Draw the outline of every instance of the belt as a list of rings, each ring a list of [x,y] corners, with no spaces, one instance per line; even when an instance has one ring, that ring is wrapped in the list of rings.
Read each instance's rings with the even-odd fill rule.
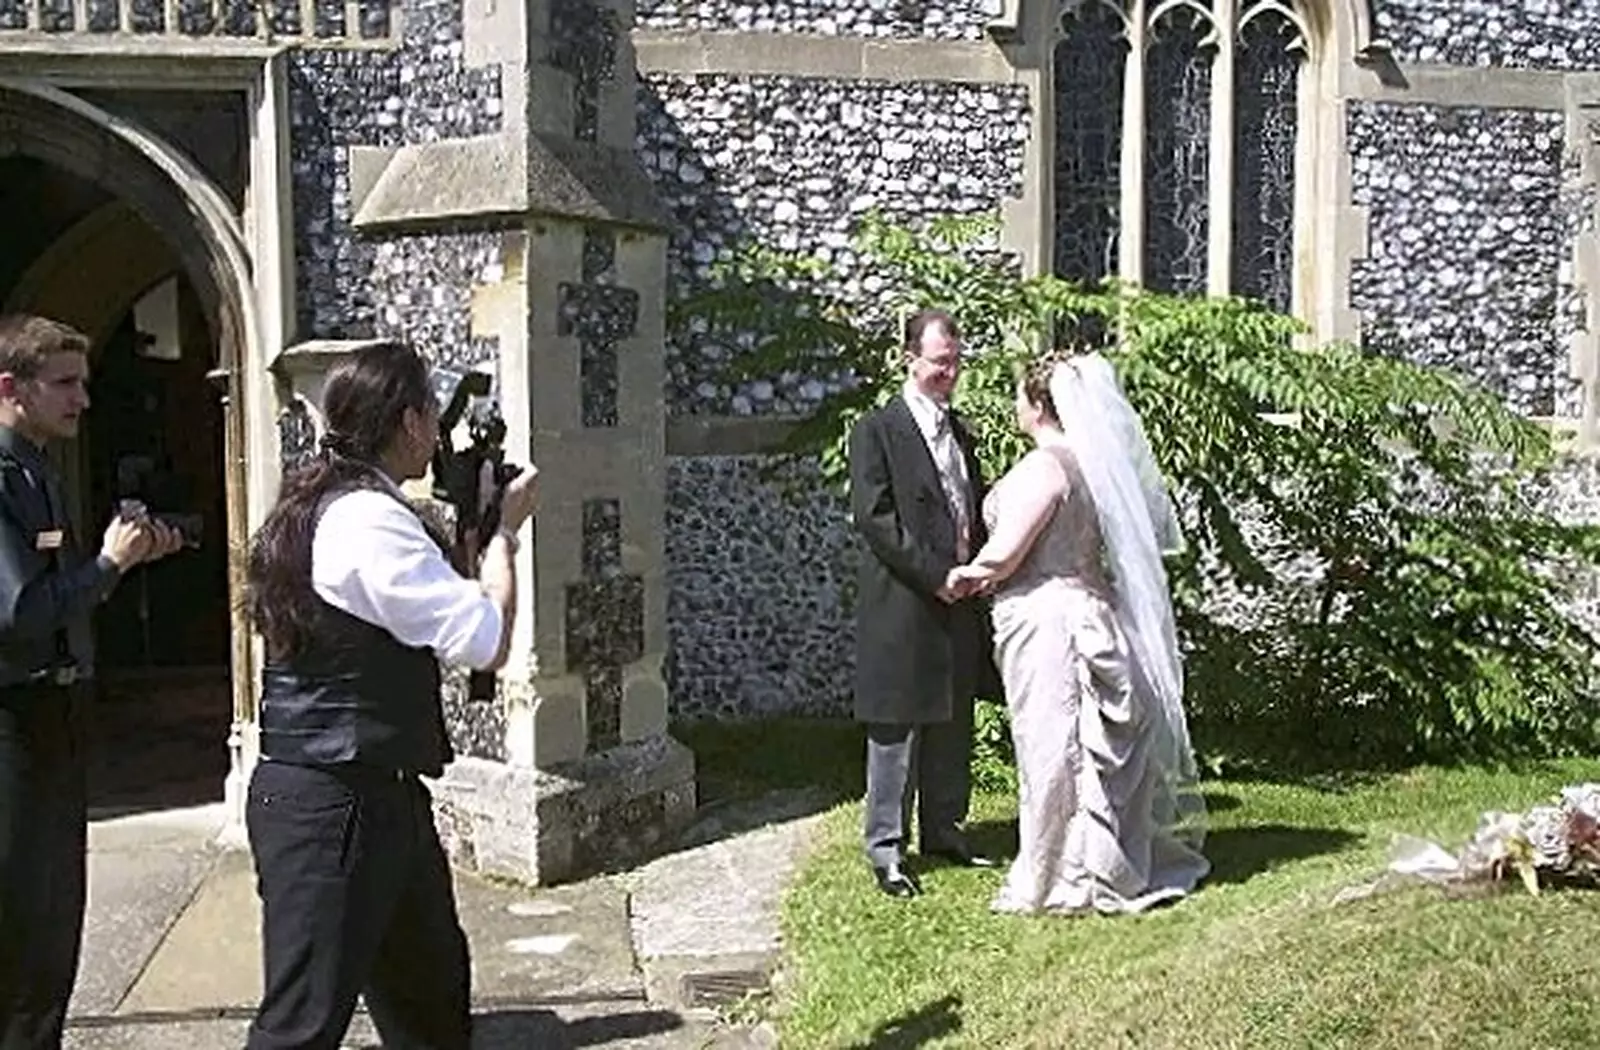
[[[76,666],[64,666],[47,669],[33,674],[28,680],[27,684],[31,686],[46,686],[69,687],[88,679]]]
[[[323,772],[335,776],[370,782],[404,782],[417,779],[419,774],[411,770],[349,762],[331,763],[316,763],[283,759],[264,754],[260,761],[280,766],[287,766]]]
[[[33,672],[22,678],[0,685],[0,691],[24,691],[40,688],[66,688],[92,681],[92,676],[74,666],[48,668]]]
[[[55,670],[36,673],[25,680],[0,686],[0,707],[11,708],[17,704],[27,704],[34,701],[47,702],[49,706],[57,706],[57,701],[77,695],[77,686],[91,679],[68,669],[59,669],[68,673],[58,675]]]

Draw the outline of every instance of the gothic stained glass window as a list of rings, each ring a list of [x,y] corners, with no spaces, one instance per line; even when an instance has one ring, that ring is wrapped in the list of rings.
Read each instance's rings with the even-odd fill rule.
[[[1147,122],[1145,141],[1145,176],[1146,242],[1144,246],[1144,284],[1156,290],[1180,293],[1203,293],[1207,288],[1208,236],[1208,166],[1211,95],[1210,48],[1206,45],[1211,23],[1198,12],[1186,6],[1172,9],[1152,27],[1145,67]]]
[[[1097,0],[1087,0],[1080,4],[1065,4],[1054,58],[1055,136],[1055,221],[1054,270],[1060,277],[1092,284],[1115,274],[1120,214],[1120,157],[1122,130],[1123,72],[1127,50],[1121,14]]]
[[[1298,80],[1303,57],[1299,28],[1282,13],[1268,8],[1246,22],[1240,34],[1235,70],[1235,150],[1234,217],[1231,259],[1231,288],[1234,294],[1263,301],[1276,310],[1289,312],[1293,299],[1295,172],[1296,143],[1298,131]]]
[[[1281,312],[1293,309],[1296,287],[1297,177],[1304,103],[1301,80],[1309,47],[1301,3],[1291,0],[1056,0],[1059,17],[1053,55],[1053,86],[1055,106],[1053,264],[1058,276],[1090,282],[1115,273],[1157,290],[1185,294],[1225,291],[1265,302]]]

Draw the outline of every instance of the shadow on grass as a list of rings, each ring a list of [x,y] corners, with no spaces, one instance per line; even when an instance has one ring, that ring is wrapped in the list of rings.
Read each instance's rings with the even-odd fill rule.
[[[550,1009],[511,1009],[484,1013],[474,1018],[473,1047],[477,1050],[512,1050],[523,1047],[578,1048],[600,1046],[616,1042],[646,1039],[678,1031],[685,1026],[681,1015],[665,1010],[633,1010],[564,1019]]]
[[[1211,830],[1206,839],[1205,851],[1214,868],[1206,882],[1211,885],[1239,884],[1289,863],[1320,855],[1339,853],[1357,844],[1362,836],[1349,831],[1331,828],[1260,825]],[[1014,820],[988,820],[971,823],[967,828],[969,841],[977,852],[996,858],[1014,858],[1018,849],[1018,823]]]
[[[1203,797],[1207,813],[1212,814],[1226,812],[1238,809],[1242,804],[1236,795],[1211,792],[1204,792]]]
[[[732,796],[747,797],[778,788],[819,787],[841,800],[859,798],[864,790],[864,731],[861,725],[847,718],[785,717],[725,722],[707,719],[675,722],[671,732],[695,752],[701,797],[713,801]],[[1291,758],[1263,756],[1272,749],[1264,745],[1228,760],[1211,753],[1201,767],[1211,770],[1204,778],[1208,788],[1224,787],[1230,783],[1265,783],[1305,787],[1333,795],[1370,788],[1417,767],[1420,760],[1386,763],[1340,762],[1325,750],[1296,752]],[[1492,772],[1531,775],[1561,767],[1558,759],[1531,757],[1452,763],[1433,761],[1434,769],[1471,768]],[[1239,804],[1224,791],[1207,791],[1207,803],[1213,812],[1223,812]],[[1203,760],[1209,755],[1202,743],[1198,745]]]
[[[696,811],[690,824],[670,840],[652,850],[652,858],[722,841],[756,830],[813,816],[844,802],[860,798],[864,791],[864,732],[854,722],[799,718],[785,718],[742,722],[679,721],[670,728],[673,736],[692,750],[695,762]],[[632,856],[611,870],[625,870],[639,861]]]
[[[1286,864],[1316,856],[1342,852],[1360,842],[1361,835],[1343,829],[1278,825],[1257,825],[1212,830],[1206,837],[1205,852],[1214,867],[1206,883],[1213,885],[1239,884]]]
[[[1208,724],[1198,719],[1192,727],[1198,760],[1208,786],[1236,782],[1255,782],[1307,788],[1335,796],[1371,789],[1419,768],[1480,771],[1517,776],[1534,776],[1560,767],[1559,755],[1476,752],[1463,743],[1454,753],[1428,753],[1418,746],[1408,749],[1398,743],[1385,752],[1341,740],[1312,722],[1270,730],[1242,725]]]
[[[671,732],[695,753],[698,798],[702,805],[755,798],[778,790],[813,789],[830,804],[860,798],[864,792],[864,729],[860,724],[846,720],[807,718],[779,718],[736,722],[701,720],[675,723]]]
[[[974,851],[990,858],[1011,858],[1016,855],[1019,845],[1018,821],[1013,820],[982,820],[970,823],[966,827],[967,838]]]
[[[695,752],[700,806],[709,823],[719,823],[719,813],[729,812],[728,827],[707,828],[710,837],[720,838],[739,831],[748,810],[751,823],[771,820],[774,814],[742,804],[773,796],[774,803],[794,810],[815,811],[860,798],[864,791],[864,730],[855,721],[811,718],[784,718],[730,723],[704,721],[677,723],[672,732]],[[1359,843],[1359,834],[1335,828],[1282,825],[1251,825],[1211,830],[1205,850],[1212,863],[1211,885],[1238,884],[1297,860],[1341,852]],[[1014,857],[1018,846],[1016,820],[975,821],[966,829],[973,848],[992,857]],[[1369,774],[1351,773],[1301,776],[1300,782],[1338,793],[1368,782]],[[1239,809],[1244,804],[1236,794],[1223,789],[1206,792],[1207,809],[1214,815]]]
[[[957,996],[950,995],[879,1025],[867,1041],[854,1044],[849,1050],[913,1050],[933,1041],[961,1030],[962,1022],[959,1011],[963,1001]]]

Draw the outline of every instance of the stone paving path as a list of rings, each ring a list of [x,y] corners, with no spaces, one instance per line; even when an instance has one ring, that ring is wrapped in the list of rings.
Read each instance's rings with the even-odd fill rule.
[[[813,791],[778,792],[756,802],[702,810],[678,852],[667,854],[622,879],[630,889],[633,943],[652,999],[691,1007],[706,999],[731,998],[766,987],[781,949],[777,905],[827,803],[825,797]]]
[[[723,1023],[716,1010],[762,984],[777,960],[777,904],[823,805],[809,793],[785,793],[756,803],[706,810],[676,851],[632,872],[539,891],[464,875],[456,878],[461,915],[472,944],[479,1047],[733,1048],[772,1045],[771,1032]],[[90,832],[90,897],[81,974],[72,1005],[67,1046],[73,1050],[237,1050],[260,989],[259,914],[247,852],[220,844],[221,808],[211,805],[95,821]],[[358,1015],[345,1046],[378,1046],[364,1015]]]

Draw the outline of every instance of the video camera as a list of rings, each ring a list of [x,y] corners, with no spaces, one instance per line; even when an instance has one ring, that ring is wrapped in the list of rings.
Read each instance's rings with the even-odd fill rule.
[[[474,532],[482,540],[498,528],[502,497],[507,485],[520,474],[521,468],[505,462],[503,444],[506,428],[497,403],[491,397],[491,377],[483,372],[434,367],[429,378],[441,408],[438,439],[432,465],[434,497],[452,504],[456,512],[457,541]],[[476,701],[492,700],[496,694],[496,676],[491,672],[473,672],[468,675],[468,698]],[[454,448],[453,433],[467,410],[468,444],[461,451]],[[468,575],[475,571],[474,566],[457,566]]]
[[[498,527],[501,498],[507,485],[519,475],[522,468],[505,462],[503,444],[506,428],[497,403],[491,397],[491,376],[484,372],[434,367],[429,377],[441,407],[438,439],[432,466],[434,496],[455,507],[458,533],[473,531],[483,538]],[[453,433],[466,414],[469,440],[461,451],[454,448]]]

